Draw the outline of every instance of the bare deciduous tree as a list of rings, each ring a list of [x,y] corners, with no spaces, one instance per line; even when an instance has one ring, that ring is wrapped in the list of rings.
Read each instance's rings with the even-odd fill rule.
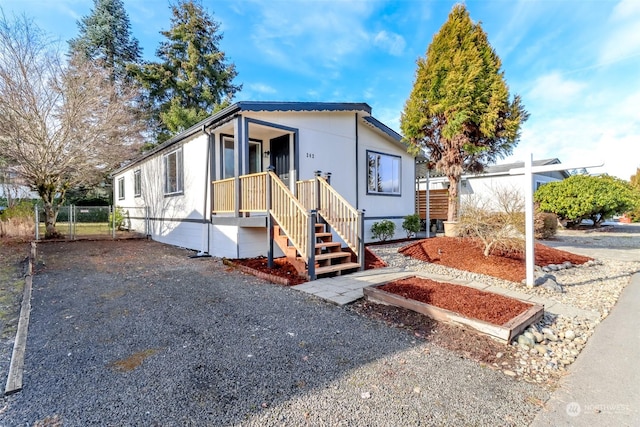
[[[141,142],[142,121],[136,111],[136,89],[122,84],[112,83],[106,70],[79,57],[63,60],[57,47],[26,17],[14,18],[11,22],[2,14],[0,18],[0,119],[0,150],[22,179],[37,191],[43,202],[45,212],[46,238],[57,236],[55,225],[59,206],[64,203],[66,190],[79,185],[92,185],[103,179],[106,174],[125,159],[132,157]]]

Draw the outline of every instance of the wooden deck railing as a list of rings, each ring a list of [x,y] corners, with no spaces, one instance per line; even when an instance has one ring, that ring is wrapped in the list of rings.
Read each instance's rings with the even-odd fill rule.
[[[310,231],[309,222],[310,215],[302,204],[296,198],[287,187],[274,172],[267,172],[270,176],[271,188],[271,215],[288,237],[291,243],[297,250],[303,259],[308,260],[310,255],[309,250]]]
[[[317,177],[320,199],[319,213],[360,259],[362,243],[361,222],[360,213],[347,202],[334,188],[330,186],[326,179],[321,177]]]
[[[265,212],[267,209],[266,194],[267,176],[267,172],[253,174],[240,176],[240,212]]]
[[[212,190],[213,194],[212,201],[212,213],[227,213],[235,211],[235,205],[234,201],[235,193],[235,177],[212,182]]]
[[[316,181],[315,178],[310,180],[300,181],[296,181],[296,194],[298,199],[303,206],[308,210],[316,209],[315,190]]]

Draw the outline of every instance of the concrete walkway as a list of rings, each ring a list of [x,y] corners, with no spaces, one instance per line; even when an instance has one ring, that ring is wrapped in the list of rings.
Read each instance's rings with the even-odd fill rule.
[[[623,291],[618,301],[607,318],[600,324],[575,363],[571,365],[568,375],[560,383],[558,388],[533,422],[533,427],[550,426],[640,426],[640,317],[637,312],[640,307],[640,273],[636,273],[632,278],[630,283]]]
[[[363,288],[368,286],[381,284],[406,277],[417,276],[475,288],[543,305],[547,312],[568,317],[578,316],[594,320],[600,318],[599,312],[584,310],[559,303],[553,300],[495,286],[490,286],[479,282],[454,279],[446,276],[413,271],[400,268],[387,268],[368,270],[348,275],[321,279],[295,286],[292,288],[314,295],[341,306],[355,301],[363,297]]]

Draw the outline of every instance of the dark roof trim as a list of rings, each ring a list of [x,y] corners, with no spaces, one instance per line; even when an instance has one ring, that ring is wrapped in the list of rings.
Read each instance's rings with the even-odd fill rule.
[[[268,112],[281,111],[309,112],[318,111],[363,111],[371,115],[371,107],[365,103],[346,103],[324,102],[280,102],[258,101],[243,101],[236,103],[241,111],[251,111],[255,112],[262,111],[270,111]]]
[[[112,176],[127,169],[181,141],[194,135],[215,124],[220,124],[228,119],[235,114],[244,111],[258,112],[263,111],[273,112],[280,111],[308,112],[319,111],[328,111],[332,112],[343,111],[363,111],[371,115],[371,107],[365,103],[346,103],[324,102],[280,102],[258,101],[240,101],[229,106],[185,130],[162,144],[145,153],[123,166],[117,169],[110,174]],[[389,131],[393,132],[390,128]],[[386,127],[380,123],[380,125]]]
[[[402,136],[378,120],[371,116],[366,116],[362,118],[372,126],[376,128],[393,139],[398,142],[402,142]]]

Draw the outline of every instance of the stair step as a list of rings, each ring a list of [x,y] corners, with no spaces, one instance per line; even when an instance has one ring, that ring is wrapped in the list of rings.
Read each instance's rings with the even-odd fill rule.
[[[348,252],[328,252],[330,253],[317,254],[315,255],[315,259],[316,261],[320,261],[330,259],[344,258],[348,258],[352,255]]]
[[[314,274],[319,275],[336,272],[340,271],[360,268],[360,263],[353,263],[349,262],[351,263],[346,263],[333,265],[329,266],[317,267]]]
[[[315,235],[317,238],[329,237],[332,237],[332,233],[328,232],[319,232],[315,233]]]
[[[322,243],[317,243],[315,246],[316,249],[327,248],[333,247],[333,248],[337,247],[341,247],[341,243],[339,242],[320,242]]]

